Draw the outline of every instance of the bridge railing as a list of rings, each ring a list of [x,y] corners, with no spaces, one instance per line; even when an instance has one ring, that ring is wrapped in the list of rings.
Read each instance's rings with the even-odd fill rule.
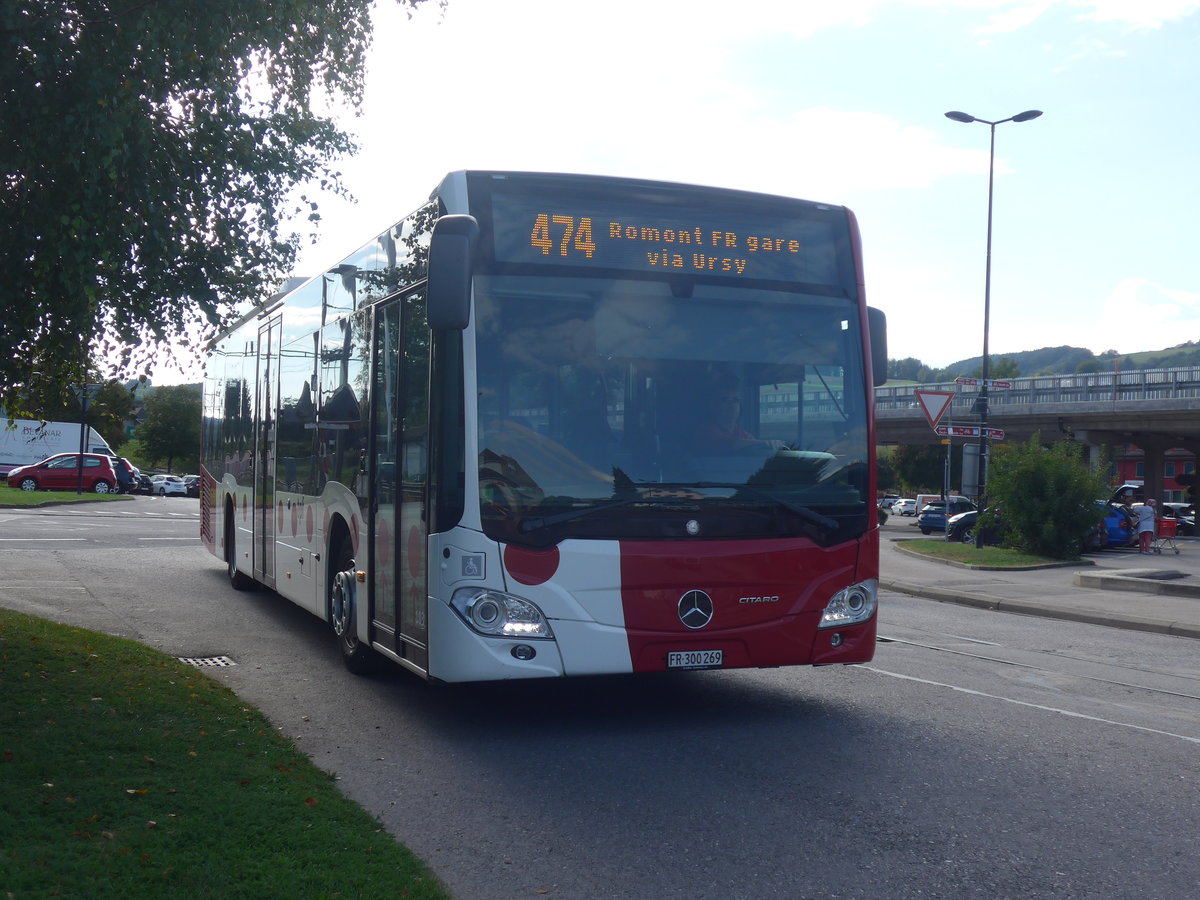
[[[1044,403],[1084,402],[1109,403],[1117,401],[1200,397],[1200,365],[1162,369],[1050,376],[1037,376],[1009,379],[1011,388],[989,390],[989,407]],[[875,388],[876,410],[918,408],[915,391],[923,390],[955,392],[952,408],[963,411],[973,405],[979,390],[978,386],[945,382],[930,384],[885,385]]]

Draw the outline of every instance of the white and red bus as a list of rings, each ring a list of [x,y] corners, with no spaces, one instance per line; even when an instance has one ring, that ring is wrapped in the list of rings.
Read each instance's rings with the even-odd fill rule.
[[[234,587],[264,585],[331,623],[348,668],[359,673],[385,657],[430,681],[451,682],[690,669],[862,663],[874,656],[878,562],[872,388],[887,371],[883,316],[865,305],[856,220],[844,207],[744,192],[604,177],[469,171],[449,174],[420,209],[323,273],[246,315],[214,344],[205,381],[200,535],[209,551],[225,561]]]

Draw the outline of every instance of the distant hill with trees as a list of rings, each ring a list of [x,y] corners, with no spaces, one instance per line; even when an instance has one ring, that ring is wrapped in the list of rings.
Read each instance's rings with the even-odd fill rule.
[[[1067,346],[1050,347],[1021,352],[991,355],[989,377],[1006,378],[1040,375],[1060,375],[1117,370],[1123,371],[1200,365],[1200,342],[1188,342],[1160,350],[1121,354],[1112,349],[1096,355],[1090,349]],[[955,362],[943,368],[931,367],[914,358],[889,360],[888,379],[928,383],[952,381],[959,376],[979,377],[982,370],[982,356],[975,356]]]

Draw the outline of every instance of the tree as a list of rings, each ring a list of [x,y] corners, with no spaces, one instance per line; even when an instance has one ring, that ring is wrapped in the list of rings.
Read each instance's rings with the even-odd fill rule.
[[[1016,360],[1011,357],[1002,357],[990,361],[988,379],[1005,380],[1020,377],[1020,369]],[[972,372],[972,377],[982,378],[982,363]]]
[[[126,440],[126,423],[131,418],[135,404],[133,389],[129,386],[113,380],[103,380],[93,367],[86,383],[91,387],[87,418],[89,425],[101,434],[113,449],[117,450]],[[26,393],[28,418],[66,422],[83,423],[79,384],[65,386],[52,379],[33,379]]]
[[[168,472],[172,471],[176,461],[183,461],[190,469],[198,461],[200,440],[201,410],[201,393],[198,385],[182,385],[156,388],[145,400],[146,416],[137,428],[136,435],[143,458],[154,463],[165,462]]]
[[[901,445],[896,447],[891,457],[891,466],[903,489],[910,494],[932,489],[941,494],[945,478],[944,471],[947,448],[943,445],[931,444],[929,445]],[[954,452],[952,456],[951,484],[959,484],[961,480],[961,452]]]
[[[998,511],[1010,540],[1031,553],[1061,559],[1078,558],[1084,534],[1098,521],[1096,499],[1107,495],[1107,485],[1102,475],[1094,474],[1082,459],[1082,445],[1061,440],[1046,448],[1036,433],[1027,443],[1012,445],[993,445],[994,455],[990,465],[987,489],[989,506]]]
[[[898,380],[922,382],[927,382],[934,371],[914,357],[903,359],[889,359],[888,364],[888,379],[893,380]]]
[[[264,298],[293,263],[300,238],[285,231],[288,219],[304,213],[316,225],[317,204],[302,196],[294,208],[288,197],[296,185],[312,182],[342,194],[333,164],[355,144],[323,110],[359,109],[363,88],[365,55],[371,43],[371,0],[204,0],[8,0],[0,6],[0,279],[0,402],[12,416],[28,410],[25,397],[35,374],[67,385],[85,380],[89,356],[100,355],[121,372],[149,369],[151,359],[167,345],[198,346],[238,302]],[[428,0],[394,0],[411,11]]]

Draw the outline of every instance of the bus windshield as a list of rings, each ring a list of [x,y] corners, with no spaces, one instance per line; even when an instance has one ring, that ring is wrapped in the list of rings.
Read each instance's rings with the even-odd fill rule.
[[[573,537],[633,539],[807,536],[824,545],[860,535],[868,528],[868,400],[858,308],[852,299],[768,285],[711,283],[563,275],[498,274],[475,277],[478,447],[481,522],[489,538],[538,546]]]

